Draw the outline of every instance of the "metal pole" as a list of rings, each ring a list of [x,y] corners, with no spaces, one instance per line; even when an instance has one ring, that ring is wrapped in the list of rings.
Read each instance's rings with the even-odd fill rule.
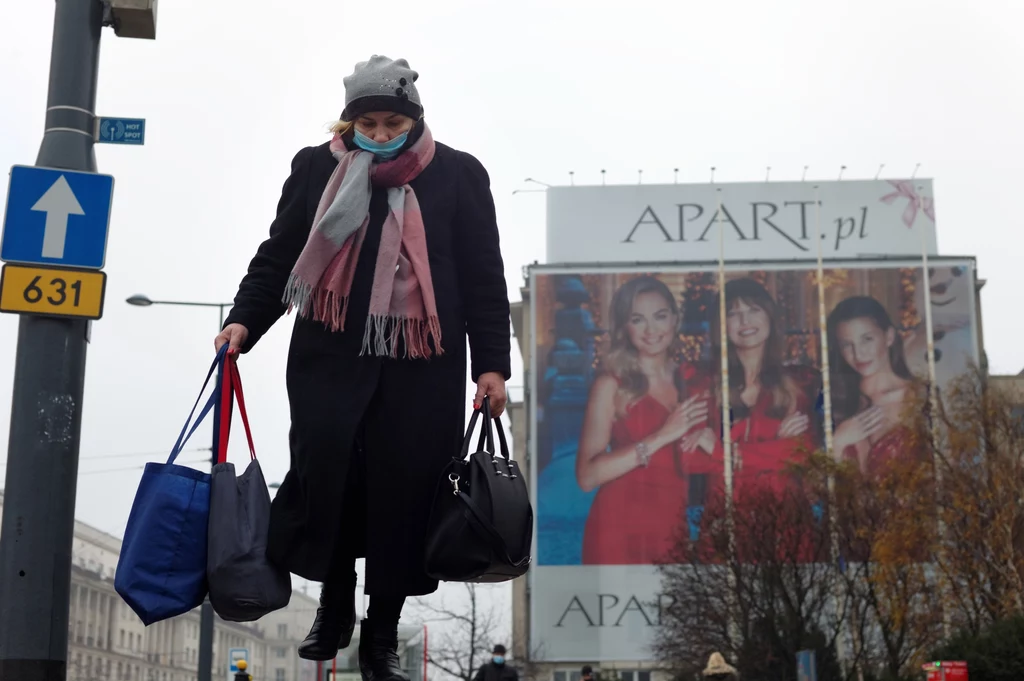
[[[3,517],[0,533],[0,681],[64,681],[67,668],[71,560],[87,343],[90,322],[23,315],[19,320]],[[45,129],[36,165],[91,172],[96,170],[92,133],[103,9],[99,0],[57,0],[55,10]]]
[[[200,615],[200,630],[198,650],[198,681],[212,681],[214,637],[214,612],[210,602],[207,598],[201,606]],[[216,417],[213,421],[211,448],[211,472],[213,466],[217,464],[218,458],[219,433],[218,422]],[[224,305],[220,305],[220,321],[218,327],[218,333],[223,325]],[[217,384],[220,387],[223,376],[222,371],[218,371]]]
[[[198,681],[211,681],[212,676],[214,630],[214,614],[209,600],[205,600],[201,607],[200,620],[200,631],[198,659]]]

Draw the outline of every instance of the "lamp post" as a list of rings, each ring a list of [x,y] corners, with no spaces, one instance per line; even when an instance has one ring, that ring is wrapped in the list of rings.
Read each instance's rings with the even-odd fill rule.
[[[200,620],[200,635],[198,657],[198,681],[211,681],[213,660],[214,624],[214,612],[208,599],[201,605]],[[231,307],[234,303],[213,303],[182,301],[167,301],[153,300],[142,294],[137,294],[125,299],[128,304],[140,307],[148,307],[156,305],[215,308],[219,308],[219,316],[218,333],[224,325],[225,310]],[[217,446],[218,435],[216,427],[213,432],[212,444],[211,467],[217,463]],[[218,386],[221,378],[218,376]]]
[[[141,307],[147,307],[155,305],[163,305],[178,306],[195,307],[218,308],[220,315],[218,327],[218,333],[223,326],[226,309],[231,307],[234,303],[213,303],[182,301],[166,301],[152,300],[148,296],[141,294],[136,294],[126,299],[126,302],[131,305]]]

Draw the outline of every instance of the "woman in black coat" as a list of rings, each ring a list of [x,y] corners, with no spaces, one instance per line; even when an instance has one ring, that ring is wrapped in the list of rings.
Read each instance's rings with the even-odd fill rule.
[[[432,141],[414,83],[419,75],[404,61],[374,56],[345,78],[346,106],[330,143],[301,150],[294,158],[269,236],[253,258],[216,345],[230,344],[230,353],[247,352],[288,308],[297,312],[288,358],[287,385],[291,416],[291,466],[273,503],[268,555],[296,575],[323,583],[320,609],[299,653],[304,659],[329,660],[350,643],[355,624],[355,558],[365,556],[369,610],[361,625],[359,659],[364,678],[380,681],[407,680],[396,655],[398,620],[406,597],[432,593],[438,584],[424,573],[426,525],[438,477],[462,443],[465,411],[466,335],[469,340],[476,407],[486,395],[498,415],[505,406],[511,347],[508,298],[488,174],[476,158]]]

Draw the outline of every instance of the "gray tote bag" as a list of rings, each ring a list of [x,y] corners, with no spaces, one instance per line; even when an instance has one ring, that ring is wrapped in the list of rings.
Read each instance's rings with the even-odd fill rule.
[[[218,462],[212,470],[208,543],[207,574],[210,601],[216,613],[225,620],[236,622],[254,621],[271,612],[288,606],[292,590],[289,572],[271,563],[266,554],[271,500],[264,476],[255,455],[252,436],[246,414],[240,379],[235,361],[230,358],[225,368],[220,397],[218,435]],[[243,473],[237,477],[235,466],[226,460],[233,397],[236,397],[249,445],[251,460]]]

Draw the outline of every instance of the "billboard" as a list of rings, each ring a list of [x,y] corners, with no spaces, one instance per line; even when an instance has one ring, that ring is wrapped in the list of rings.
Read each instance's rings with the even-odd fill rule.
[[[547,191],[547,263],[665,262],[670,260],[693,261],[718,261],[720,251],[717,217],[727,228],[722,232],[726,261],[807,259],[816,257],[815,235],[820,234],[824,258],[920,256],[924,249],[931,255],[937,254],[934,205],[931,179],[814,182],[754,182],[750,183],[550,187]]]
[[[647,661],[663,604],[656,565],[671,549],[676,533],[694,538],[705,497],[724,477],[719,410],[706,404],[721,384],[721,348],[727,353],[730,377],[731,433],[743,466],[734,475],[736,495],[747,485],[783,482],[787,465],[822,445],[822,365],[817,272],[813,263],[759,263],[756,270],[726,265],[726,339],[721,338],[719,319],[719,275],[716,266],[536,266],[531,271],[533,348],[531,374],[532,481],[536,510],[536,563],[531,572],[531,643],[538,659],[554,661]],[[906,455],[906,426],[898,423],[904,401],[925,389],[928,374],[923,271],[919,260],[829,261],[823,270],[836,453],[868,470],[888,458]],[[940,389],[979,360],[973,260],[934,258],[928,270],[937,379]]]

